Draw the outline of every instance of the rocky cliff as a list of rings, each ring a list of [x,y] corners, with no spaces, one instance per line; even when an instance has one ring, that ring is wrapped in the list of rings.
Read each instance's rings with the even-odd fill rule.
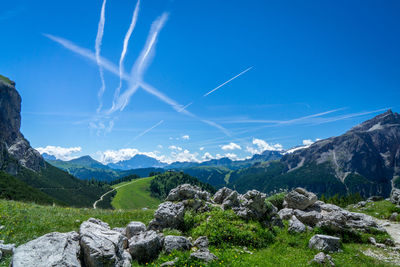
[[[329,164],[335,171],[335,176],[345,183],[350,174],[356,174],[365,178],[371,182],[380,184],[382,188],[378,188],[378,192],[387,194],[390,190],[391,182],[400,175],[400,115],[389,110],[388,111],[362,123],[354,127],[343,135],[322,140],[315,143],[308,148],[299,150],[285,156],[281,161],[287,164],[289,170],[294,170],[310,163],[320,164],[325,163]]]
[[[24,137],[20,131],[21,119],[20,113],[21,111],[21,97],[15,87],[15,83],[13,82],[8,83],[0,79],[0,169],[15,175],[18,171],[18,164],[13,163],[11,159],[12,158],[16,159],[19,163],[21,165],[34,171],[38,171],[45,166],[45,163],[39,152],[32,148],[29,143]]]

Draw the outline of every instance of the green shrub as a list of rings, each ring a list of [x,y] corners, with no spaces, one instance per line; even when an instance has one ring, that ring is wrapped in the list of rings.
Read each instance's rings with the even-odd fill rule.
[[[230,210],[224,211],[220,209],[216,209],[202,214],[195,214],[191,212],[187,212],[185,215],[185,230],[189,232],[189,234],[195,238],[202,236],[207,236],[211,245],[219,246],[223,245],[244,246],[258,248],[266,247],[274,241],[274,235],[273,231],[262,226],[261,223],[251,221],[247,222],[238,217],[234,212]]]
[[[275,194],[267,198],[266,201],[270,202],[272,204],[280,210],[281,209],[283,209],[283,205],[284,199],[286,195],[286,193],[284,192],[276,194]]]

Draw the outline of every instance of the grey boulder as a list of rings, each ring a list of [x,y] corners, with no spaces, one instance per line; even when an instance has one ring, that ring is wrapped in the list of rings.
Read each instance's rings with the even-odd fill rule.
[[[146,231],[146,227],[144,223],[140,222],[133,221],[128,224],[125,230],[125,234],[128,239],[129,239],[133,236],[141,232],[142,232]]]
[[[169,253],[173,251],[174,250],[180,250],[184,251],[185,250],[189,250],[191,247],[191,243],[187,238],[182,236],[177,236],[169,235],[164,237],[163,246],[166,253]]]
[[[80,254],[79,235],[75,232],[63,233],[53,232],[40,237],[20,246],[16,248],[12,260],[11,266],[16,267],[25,267],[29,266],[46,267],[50,266],[77,267],[82,265],[79,260]]]
[[[293,216],[294,212],[294,210],[289,208],[285,208],[281,209],[278,213],[279,217],[283,220],[288,220]]]
[[[175,188],[170,191],[166,199],[166,201],[180,201],[192,199],[198,199],[206,201],[210,201],[210,195],[211,194],[206,191],[201,190],[201,188],[199,187],[188,184],[182,184]]]
[[[158,257],[159,254],[162,248],[162,240],[160,236],[154,231],[151,230],[146,232],[141,232],[129,239],[129,251],[132,257],[132,258],[136,259],[139,263],[146,263]]]
[[[326,252],[336,252],[340,251],[341,244],[340,242],[340,238],[326,235],[315,235],[310,239],[309,244],[309,248],[311,249],[315,249]]]
[[[288,208],[303,210],[311,206],[317,201],[317,197],[315,194],[304,189],[299,187],[293,190],[286,195],[284,203],[284,206]]]
[[[128,245],[128,239],[119,232],[111,230],[108,224],[96,219],[90,218],[89,220],[82,223],[80,227],[80,237],[81,235],[80,243],[83,253],[83,258],[86,266],[90,267],[105,266],[124,266],[126,261],[129,261],[124,252]]]
[[[209,243],[208,238],[205,236],[201,236],[195,240],[193,244],[193,246],[198,248],[200,250],[208,249]]]
[[[208,250],[199,250],[201,251],[197,251],[190,254],[190,257],[199,260],[207,262],[210,262],[218,259],[215,255]]]
[[[288,231],[292,233],[301,233],[305,231],[306,231],[306,226],[293,215],[291,219],[289,221],[289,226]]]
[[[393,212],[389,218],[390,221],[396,221],[397,216],[398,218],[398,213],[397,212]]]
[[[15,248],[15,244],[8,244],[0,243],[0,251],[5,255],[12,255],[14,252]]]
[[[241,196],[240,201],[241,202],[239,207],[233,209],[236,214],[240,217],[247,220],[252,219],[261,221],[265,219],[268,215],[269,209],[265,202],[266,194],[260,192],[256,190],[252,190]]]
[[[238,207],[240,206],[239,195],[237,191],[233,191],[223,200],[222,205],[222,209],[226,210],[229,209],[233,208]]]
[[[168,201],[159,205],[159,206],[154,215],[154,219],[149,223],[148,230],[161,230],[165,228],[169,228],[178,229],[180,228],[183,222],[184,216],[184,204],[180,202],[178,203],[173,203]]]
[[[314,226],[320,221],[321,221],[323,216],[318,212],[316,211],[307,211],[295,210],[294,213],[299,220],[303,223],[305,224],[313,227]]]

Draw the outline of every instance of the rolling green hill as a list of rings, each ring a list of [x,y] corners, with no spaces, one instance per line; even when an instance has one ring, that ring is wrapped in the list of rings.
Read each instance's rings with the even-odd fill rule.
[[[154,177],[147,177],[133,180],[128,182],[125,182],[112,186],[117,192],[113,199],[111,203],[115,209],[120,209],[124,210],[146,208],[153,209],[157,207],[161,202],[160,200],[152,196],[150,190],[150,184]]]

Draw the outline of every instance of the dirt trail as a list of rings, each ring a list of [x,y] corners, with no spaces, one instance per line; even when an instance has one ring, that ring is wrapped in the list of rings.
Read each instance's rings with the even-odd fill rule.
[[[396,244],[400,245],[400,223],[386,220],[377,220],[380,225],[385,229],[395,242]]]
[[[143,179],[143,178],[139,179],[135,179],[135,180],[130,182],[114,188],[114,189],[111,190],[105,193],[97,200],[93,203],[93,209],[96,209],[96,207],[98,203],[98,202],[102,201],[105,196],[114,191],[117,189],[118,189],[125,186],[136,182]]]

